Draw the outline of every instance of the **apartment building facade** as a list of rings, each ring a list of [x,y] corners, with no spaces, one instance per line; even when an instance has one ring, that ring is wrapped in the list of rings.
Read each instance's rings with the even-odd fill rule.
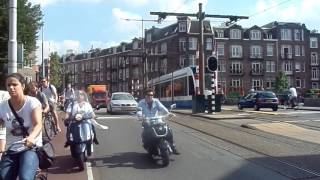
[[[213,54],[217,54],[218,60],[218,79],[220,88],[227,94],[234,92],[244,94],[252,88],[258,89],[274,90],[276,79],[280,71],[285,73],[289,81],[289,85],[295,86],[300,93],[312,88],[319,88],[319,42],[320,34],[310,32],[304,24],[283,22],[272,22],[263,26],[253,26],[249,28],[244,28],[236,24],[229,27],[212,27],[209,21],[204,21],[204,48],[205,59]],[[186,17],[178,17],[176,23],[163,28],[153,27],[145,31],[144,43],[139,39],[135,38],[129,43],[121,43],[119,46],[76,55],[68,56],[64,62],[65,76],[68,75],[72,84],[81,89],[90,84],[109,84],[111,92],[126,91],[140,97],[146,81],[191,65],[198,65],[199,47],[198,43],[199,29],[199,23]]]

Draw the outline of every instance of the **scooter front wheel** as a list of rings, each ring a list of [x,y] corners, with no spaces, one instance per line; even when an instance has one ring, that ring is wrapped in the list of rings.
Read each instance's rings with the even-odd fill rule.
[[[164,151],[163,149],[161,153],[162,163],[163,167],[165,167],[169,165],[170,159],[169,158],[170,154],[168,149],[164,149]]]

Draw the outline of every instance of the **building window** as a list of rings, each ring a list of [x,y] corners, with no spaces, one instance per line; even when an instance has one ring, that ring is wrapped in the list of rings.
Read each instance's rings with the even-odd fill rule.
[[[189,37],[189,50],[197,50],[197,40],[199,40],[195,37]]]
[[[285,61],[287,62],[283,62],[283,70],[286,71],[292,71],[293,67],[292,69],[292,62],[290,61]]]
[[[222,60],[219,60],[218,63],[218,67],[217,68],[219,72],[226,72],[226,61]]]
[[[295,65],[295,72],[300,72],[301,70],[301,64],[298,62],[296,62]]]
[[[301,45],[295,45],[295,56],[300,56],[301,55],[300,46]]]
[[[265,82],[266,88],[267,89],[271,89],[275,88],[275,79],[273,78],[267,78]]]
[[[319,63],[318,58],[318,54],[315,52],[311,52],[311,65],[318,65]]]
[[[241,30],[237,29],[231,29],[230,32],[230,39],[241,39]]]
[[[304,46],[301,46],[301,56],[305,56],[305,50]]]
[[[139,45],[138,41],[135,41],[133,44],[133,49],[138,49]]]
[[[161,67],[161,71],[163,74],[167,74],[167,59],[165,58],[166,59],[162,59],[161,62],[161,66],[160,69]]]
[[[217,30],[217,37],[220,38],[224,38],[224,31],[222,30]]]
[[[197,64],[196,59],[196,55],[189,54],[188,65],[186,66],[196,66]]]
[[[250,39],[253,40],[261,40],[261,32],[258,30],[251,30],[250,33]]]
[[[184,66],[185,62],[185,58],[186,59],[184,55],[180,55],[179,62],[179,64],[181,68],[186,66]]]
[[[212,50],[213,41],[212,38],[206,38],[206,50]]]
[[[318,89],[319,87],[319,83],[317,82],[312,82],[312,89]]]
[[[240,79],[232,79],[231,82],[231,87],[237,88],[242,87],[242,80]]]
[[[295,84],[296,88],[301,88],[302,86],[301,82],[302,82],[300,78],[296,78],[296,86]]]
[[[179,32],[186,32],[187,28],[187,24],[185,20],[184,22],[179,22]]]
[[[231,45],[231,57],[242,57],[242,46],[238,45]]]
[[[146,42],[151,42],[152,40],[152,34],[150,33],[148,33],[146,38]]]
[[[180,51],[186,51],[186,39],[184,38],[180,38],[179,41],[179,47]]]
[[[252,79],[252,82],[251,87],[252,87],[257,90],[261,89],[262,86],[263,88],[263,81],[260,79]]]
[[[241,62],[233,62],[231,63],[230,72],[232,74],[242,74],[243,72],[243,66]]]
[[[281,57],[284,58],[288,59],[292,59],[292,46],[290,45],[281,45]]]
[[[267,56],[273,56],[274,55],[273,51],[274,45],[272,44],[268,44],[267,47]]]
[[[167,42],[166,44],[165,42],[161,44],[160,54],[166,54],[167,52]]]
[[[275,61],[266,61],[266,72],[275,72],[276,64],[275,66]]]
[[[316,37],[310,37],[310,48],[318,48],[318,41]]]
[[[311,72],[311,76],[312,74],[311,79],[312,80],[319,80],[319,68],[315,67],[312,67]]]
[[[217,45],[217,52],[218,56],[224,56],[224,44],[221,44],[221,43]]]
[[[291,29],[281,29],[281,40],[292,40]]]
[[[296,41],[300,41],[301,37],[300,30],[296,29],[294,31],[294,38]]]
[[[262,50],[261,46],[251,46],[250,51],[251,52],[250,55],[251,58],[262,58]]]
[[[252,62],[251,66],[251,70],[252,74],[262,74],[263,70],[262,64],[259,62]]]

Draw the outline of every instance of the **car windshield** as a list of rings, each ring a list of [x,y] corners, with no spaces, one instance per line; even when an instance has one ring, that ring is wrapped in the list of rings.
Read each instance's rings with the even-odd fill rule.
[[[133,100],[134,99],[132,95],[128,94],[115,94],[112,96],[112,100]]]
[[[260,94],[260,97],[263,98],[275,98],[276,97],[274,93],[270,92],[264,92]]]
[[[106,94],[107,93],[95,93],[94,96],[96,98],[105,98]]]

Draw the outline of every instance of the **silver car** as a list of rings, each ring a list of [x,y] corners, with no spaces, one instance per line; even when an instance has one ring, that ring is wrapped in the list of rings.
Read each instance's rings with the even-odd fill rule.
[[[109,112],[111,114],[117,112],[136,112],[137,110],[137,106],[138,104],[134,98],[130,93],[124,92],[115,92],[114,94],[113,92],[107,107],[107,112]]]

